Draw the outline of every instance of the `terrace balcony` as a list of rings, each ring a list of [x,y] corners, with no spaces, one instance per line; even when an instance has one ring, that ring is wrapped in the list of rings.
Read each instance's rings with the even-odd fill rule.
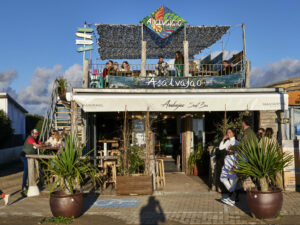
[[[146,64],[146,69],[144,73],[142,71],[141,64],[129,64],[127,68],[122,68],[116,63],[111,67],[104,64],[90,64],[89,71],[89,88],[108,88],[112,89],[117,88],[186,88],[241,88],[245,87],[245,68],[242,58],[242,51],[225,62],[221,60],[223,56],[219,55],[213,59],[209,59],[206,57],[202,60],[198,60],[190,61],[188,67],[188,74],[184,72],[184,64],[181,65],[164,62],[166,64]]]

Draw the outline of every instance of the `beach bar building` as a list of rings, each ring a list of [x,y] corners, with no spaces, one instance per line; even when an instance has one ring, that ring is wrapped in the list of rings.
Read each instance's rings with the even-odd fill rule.
[[[103,75],[104,65],[84,59],[83,85],[79,88],[73,88],[70,99],[72,111],[70,121],[75,122],[70,124],[71,129],[76,130],[79,109],[82,122],[81,135],[83,142],[87,141],[88,149],[94,149],[94,156],[98,156],[100,148],[107,150],[103,153],[108,155],[110,141],[119,140],[120,149],[124,149],[125,141],[128,145],[145,146],[146,155],[148,159],[147,170],[153,177],[155,187],[156,160],[162,158],[165,162],[165,172],[172,171],[172,162],[176,170],[189,174],[188,161],[190,155],[198,145],[207,146],[209,135],[206,131],[214,126],[214,115],[238,112],[252,112],[256,128],[261,126],[272,127],[280,140],[282,131],[281,124],[276,122],[278,118],[284,117],[284,111],[288,106],[288,95],[280,88],[249,88],[250,72],[250,63],[246,58],[245,34],[241,40],[244,46],[241,50],[226,60],[227,65],[224,64],[224,51],[215,57],[209,55],[201,59],[195,60],[195,55],[199,55],[203,50],[208,48],[221,39],[231,27],[227,26],[189,26],[185,20],[166,7],[162,6],[158,9],[135,25],[127,25],[95,24],[98,36],[98,51],[101,60],[118,60],[129,59],[140,60],[140,64],[130,64],[130,69],[110,71]],[[147,64],[147,62],[162,56],[165,59],[174,59],[176,52],[182,52],[183,59],[173,64],[169,63],[167,73],[156,73],[159,69],[156,64]],[[124,135],[124,119],[128,120],[129,139]],[[95,159],[96,164],[100,163]]]

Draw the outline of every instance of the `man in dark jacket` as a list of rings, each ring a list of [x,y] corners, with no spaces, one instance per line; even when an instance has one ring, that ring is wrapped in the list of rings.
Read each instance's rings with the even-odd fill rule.
[[[21,153],[21,159],[24,165],[24,169],[22,187],[22,191],[28,190],[27,189],[27,184],[26,186],[28,175],[28,162],[26,156],[26,154],[36,154],[37,148],[41,147],[42,145],[40,140],[38,140],[38,136],[39,134],[37,129],[34,129],[31,131],[31,135],[26,138],[23,149]]]
[[[247,116],[244,116],[241,123],[243,131],[243,136],[241,140],[238,145],[237,145],[230,147],[231,152],[232,151],[236,151],[246,143],[252,141],[257,142],[257,137],[253,130],[252,130],[250,126],[251,122],[251,117]]]

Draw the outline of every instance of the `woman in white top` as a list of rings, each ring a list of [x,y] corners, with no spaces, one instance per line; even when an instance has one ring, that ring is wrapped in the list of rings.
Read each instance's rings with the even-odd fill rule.
[[[221,201],[229,205],[233,205],[235,204],[236,196],[234,196],[235,201],[234,199],[233,201],[231,197],[232,196],[234,192],[236,187],[237,181],[238,180],[236,175],[232,173],[233,167],[234,166],[237,159],[235,154],[230,150],[230,146],[237,145],[238,143],[239,142],[235,139],[235,135],[234,132],[232,128],[228,128],[226,131],[226,135],[223,138],[219,146],[220,151],[221,150],[226,150],[227,154],[224,160],[224,165],[222,168],[221,176],[220,177],[220,181],[224,184],[226,188],[230,193],[230,195],[222,198]]]
[[[51,136],[46,142],[45,144],[52,147],[56,147],[61,145],[61,139],[59,135],[59,132],[55,130],[53,132],[52,130]]]

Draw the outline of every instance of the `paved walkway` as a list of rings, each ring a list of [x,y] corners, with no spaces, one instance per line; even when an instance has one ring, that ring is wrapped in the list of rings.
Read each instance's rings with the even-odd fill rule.
[[[91,224],[91,219],[95,217],[99,218],[103,217],[105,222],[114,221],[114,224],[159,224],[163,223],[170,224],[300,224],[300,193],[284,193],[284,202],[282,210],[280,214],[282,218],[272,221],[263,221],[252,218],[249,214],[248,208],[245,204],[245,195],[241,195],[241,203],[234,207],[227,206],[218,201],[220,194],[212,192],[205,192],[193,194],[172,194],[148,196],[109,196],[91,195],[85,196],[84,211],[84,215],[80,218],[81,224]],[[37,220],[46,217],[51,217],[49,205],[49,199],[46,197],[36,197],[32,198],[18,199],[18,201],[6,206],[0,206],[0,224],[9,224],[9,218],[20,218],[28,216]],[[132,200],[138,204],[132,207],[122,208],[104,207],[99,204],[99,200],[114,200],[114,199],[126,201]],[[79,219],[73,221],[76,225]],[[99,224],[104,224],[99,221]],[[90,221],[85,223],[84,221]],[[2,222],[7,221],[7,223]]]

